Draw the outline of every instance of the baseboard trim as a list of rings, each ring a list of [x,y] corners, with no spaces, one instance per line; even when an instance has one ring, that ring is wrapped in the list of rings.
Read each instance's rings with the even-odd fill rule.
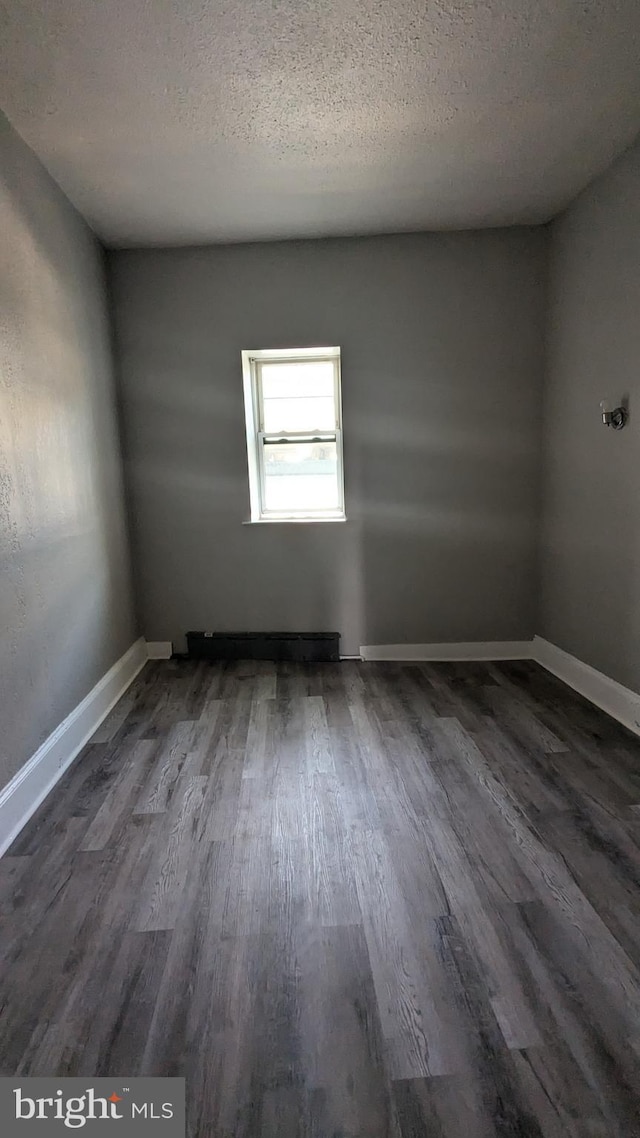
[[[477,661],[532,659],[635,734],[640,735],[640,695],[538,636],[529,641],[452,643],[444,644],[396,644],[361,646],[361,658],[366,661],[430,662]]]
[[[604,674],[541,637],[535,636],[533,642],[533,659],[538,663],[588,700],[636,734],[640,736],[640,696]]]
[[[530,659],[532,655],[532,641],[495,642],[444,643],[436,644],[397,644],[362,646],[360,652],[363,660],[372,661],[480,661],[522,659]]]
[[[173,652],[173,645],[171,641],[163,642],[152,642],[146,641],[147,658],[150,660],[170,659]]]
[[[143,638],[137,640],[98,682],[90,692],[58,726],[0,793],[0,857],[4,854],[16,837],[141,670],[147,661],[147,648]]]

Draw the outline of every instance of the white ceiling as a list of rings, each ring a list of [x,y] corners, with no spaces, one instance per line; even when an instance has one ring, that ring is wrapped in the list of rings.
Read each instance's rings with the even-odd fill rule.
[[[186,0],[1,0],[0,101],[12,122],[107,244],[168,244],[487,226],[545,221],[562,207],[640,131],[640,0]]]

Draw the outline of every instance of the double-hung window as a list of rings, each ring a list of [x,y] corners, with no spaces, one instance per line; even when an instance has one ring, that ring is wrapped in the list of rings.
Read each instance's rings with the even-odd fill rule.
[[[242,351],[251,511],[251,521],[315,521],[345,520],[344,506],[340,366],[340,349],[336,347]]]

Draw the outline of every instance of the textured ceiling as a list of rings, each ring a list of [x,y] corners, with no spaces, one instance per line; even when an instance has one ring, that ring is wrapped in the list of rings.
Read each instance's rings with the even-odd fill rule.
[[[485,226],[545,221],[559,210],[640,131],[640,0],[263,0],[0,0],[0,101],[6,113],[100,236],[109,244],[166,244]]]

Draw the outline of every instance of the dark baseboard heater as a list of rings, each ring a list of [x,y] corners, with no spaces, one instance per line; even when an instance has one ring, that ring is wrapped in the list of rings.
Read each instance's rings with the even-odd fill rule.
[[[192,631],[187,633],[188,657],[199,659],[226,660],[259,660],[313,662],[328,662],[339,661],[339,633],[325,632],[296,633],[292,632],[217,632]]]

